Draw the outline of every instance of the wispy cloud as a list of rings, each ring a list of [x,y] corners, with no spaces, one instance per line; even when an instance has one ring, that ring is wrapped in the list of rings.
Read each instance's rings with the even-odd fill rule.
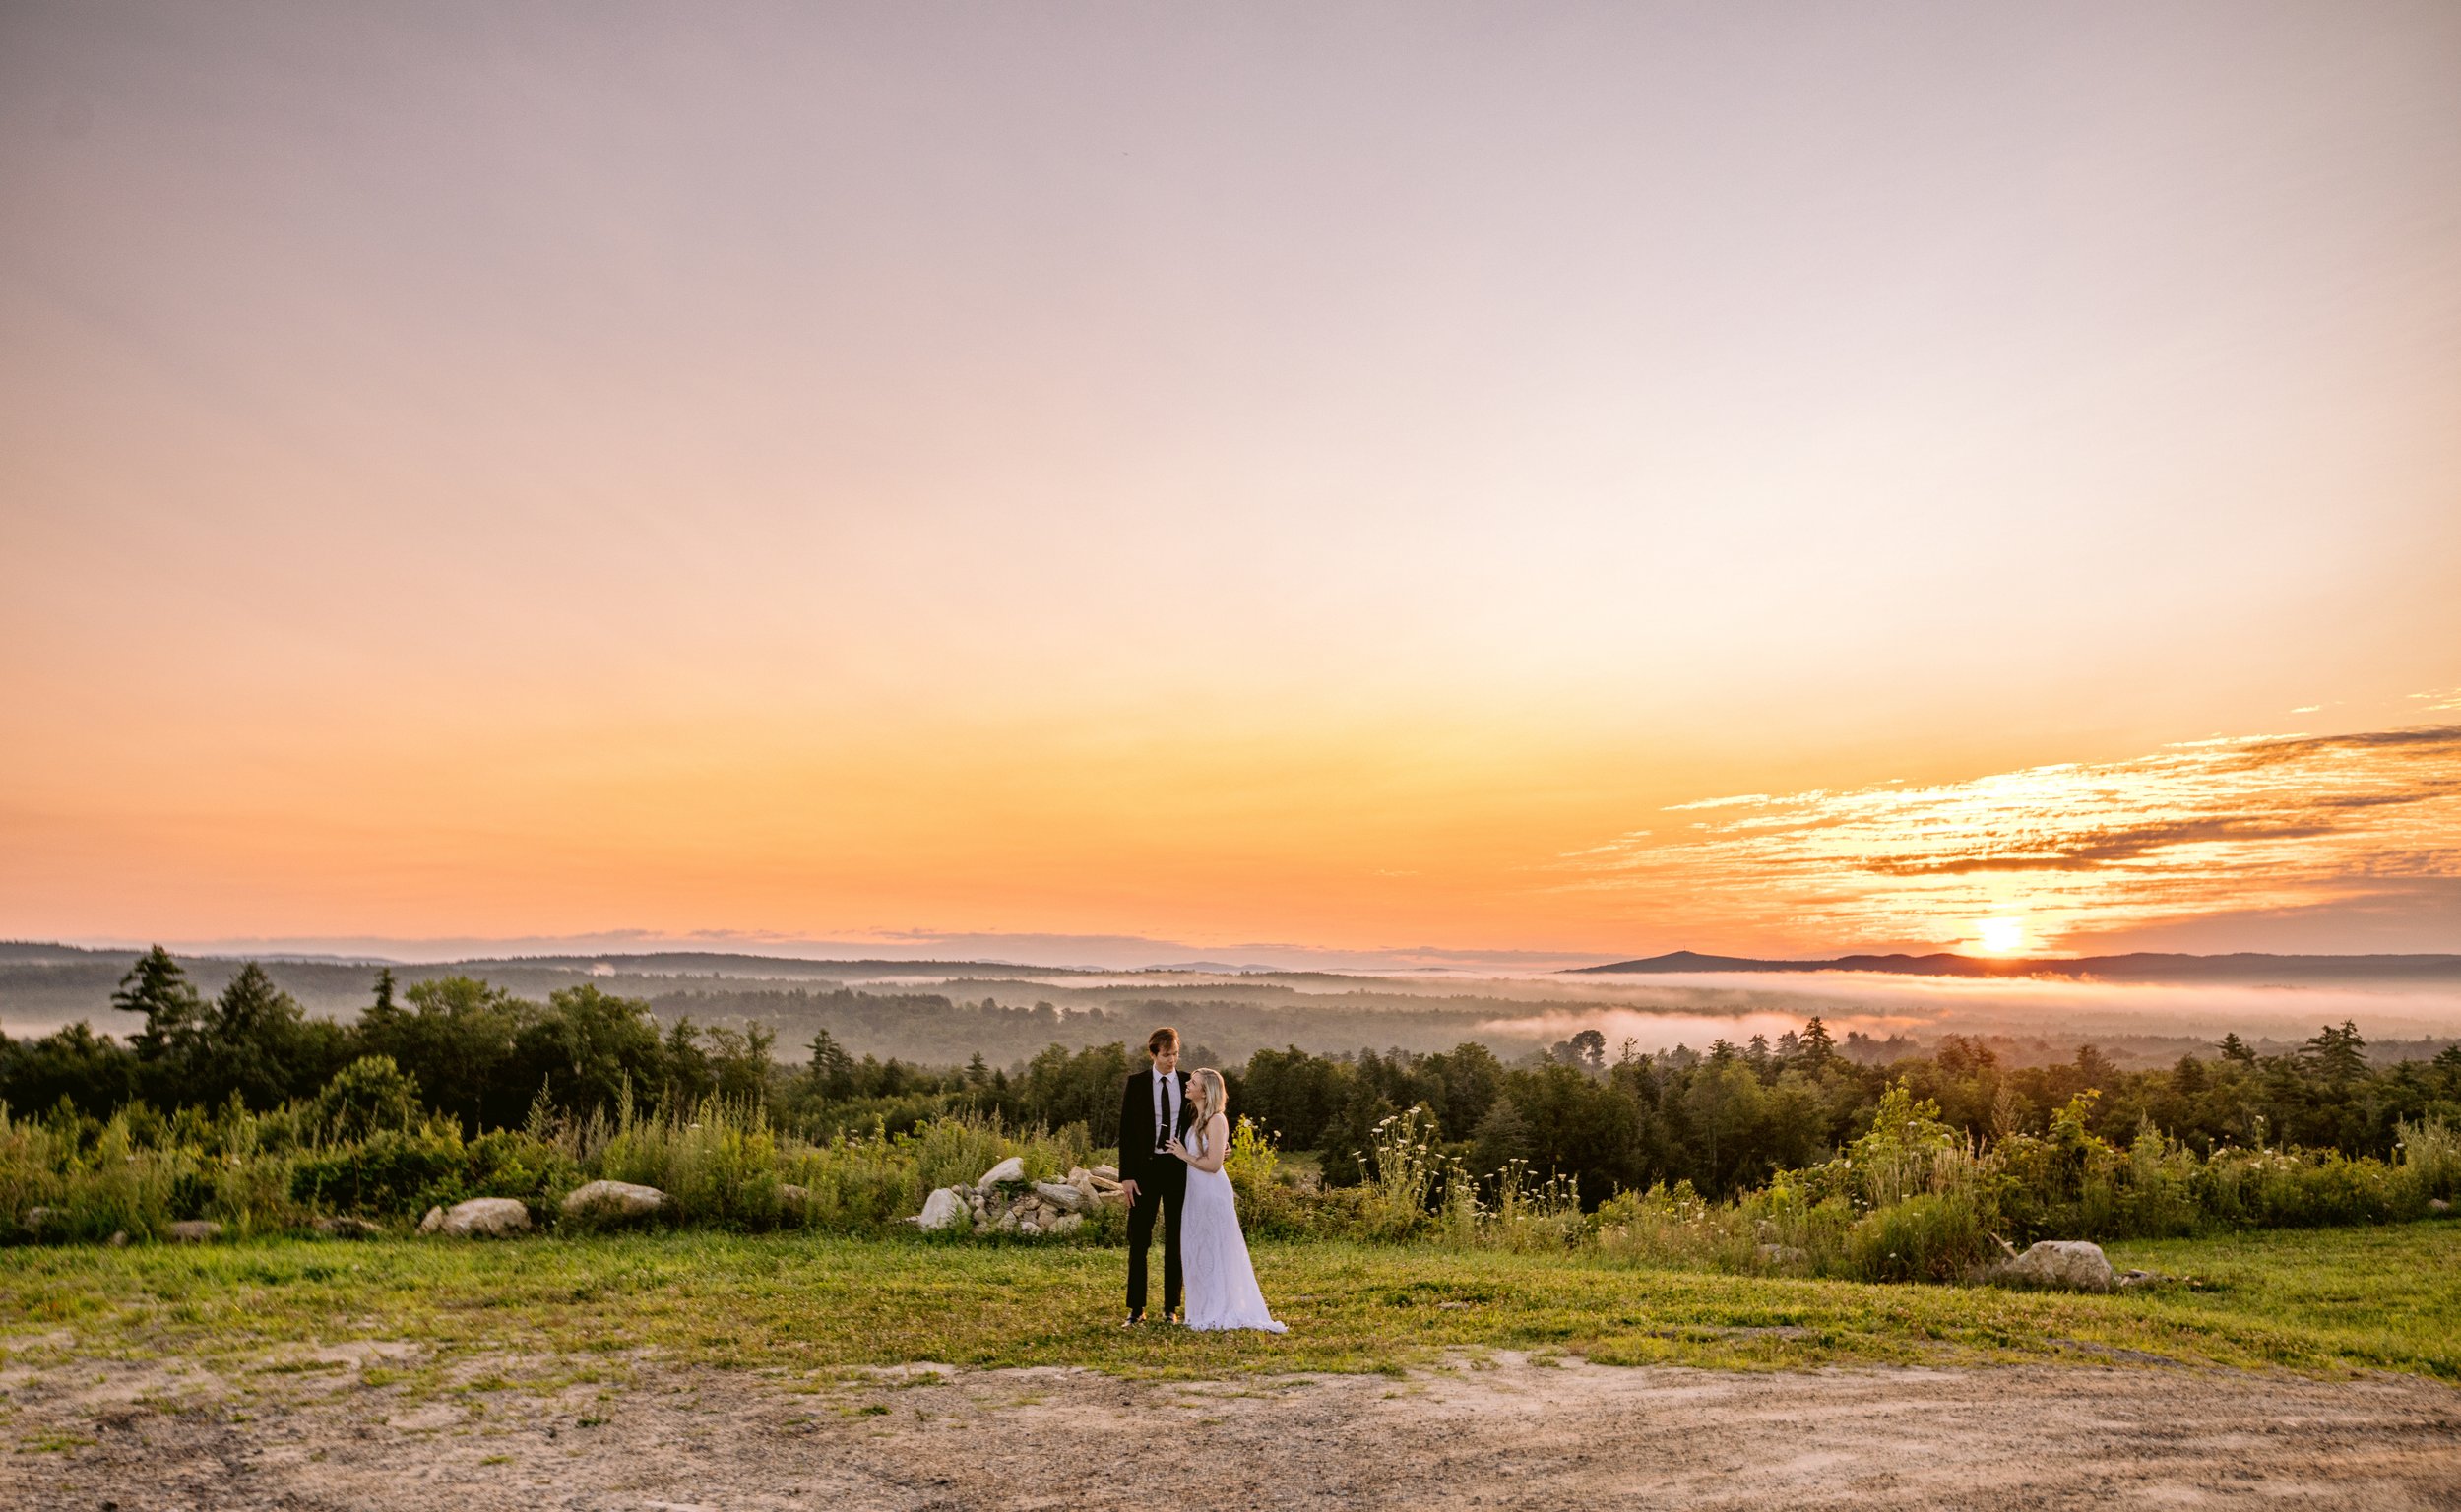
[[[1929,787],[1899,786],[1706,800],[1681,809],[1749,808],[1662,841],[1632,836],[1564,858],[1570,888],[1630,891],[1637,902],[1728,900],[1739,917],[1790,914],[1803,935],[1843,942],[1970,942],[1976,919],[2014,915],[2027,920],[2033,945],[2230,910],[2282,910],[2461,877],[2461,725],[2432,725],[2337,735],[2220,738],[2178,745],[2121,762],[2045,766]]]

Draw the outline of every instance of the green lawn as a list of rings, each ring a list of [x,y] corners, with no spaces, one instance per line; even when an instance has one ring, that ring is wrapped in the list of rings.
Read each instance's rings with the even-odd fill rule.
[[[674,1361],[810,1372],[917,1361],[970,1365],[1070,1364],[1143,1373],[1394,1369],[1492,1348],[1581,1354],[1599,1362],[1766,1367],[1857,1362],[2163,1359],[2323,1372],[2389,1368],[2461,1381],[2461,1223],[2430,1222],[2386,1228],[2266,1232],[2221,1239],[2113,1245],[2113,1260],[2190,1279],[2150,1293],[2103,1297],[1632,1270],[1576,1258],[1323,1243],[1260,1244],[1259,1275],[1290,1335],[1198,1336],[1158,1328],[1119,1332],[1120,1250],[683,1233],[489,1243],[256,1241],[198,1249],[164,1246],[0,1249],[0,1331],[7,1353],[35,1364],[78,1357],[173,1355],[260,1366],[302,1344],[370,1339],[418,1341],[430,1361],[503,1352],[576,1367],[638,1350]]]

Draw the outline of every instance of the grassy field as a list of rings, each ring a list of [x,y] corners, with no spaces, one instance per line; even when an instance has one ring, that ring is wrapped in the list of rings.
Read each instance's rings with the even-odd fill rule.
[[[2461,1223],[2433,1222],[2374,1228],[2257,1232],[2228,1238],[2114,1245],[2113,1259],[2183,1279],[2144,1294],[2090,1296],[1636,1270],[1572,1258],[1315,1242],[1259,1245],[1258,1272],[1290,1335],[1198,1336],[1171,1329],[1117,1330],[1121,1251],[686,1233],[491,1243],[261,1241],[210,1247],[27,1248],[0,1251],[0,1364],[54,1365],[78,1358],[165,1358],[259,1371],[315,1345],[366,1340],[415,1341],[425,1371],[480,1355],[517,1357],[561,1372],[640,1358],[815,1374],[920,1361],[972,1366],[1077,1364],[1124,1374],[1393,1370],[1491,1349],[1580,1354],[1594,1361],[1767,1368],[1825,1364],[2162,1359],[2328,1373],[2385,1368],[2461,1381]]]

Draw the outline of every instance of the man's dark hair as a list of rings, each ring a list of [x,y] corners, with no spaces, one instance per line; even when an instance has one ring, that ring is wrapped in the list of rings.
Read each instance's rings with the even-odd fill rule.
[[[1150,1055],[1160,1055],[1167,1047],[1175,1048],[1179,1043],[1179,1036],[1175,1028],[1166,1026],[1157,1029],[1148,1037],[1147,1049]]]

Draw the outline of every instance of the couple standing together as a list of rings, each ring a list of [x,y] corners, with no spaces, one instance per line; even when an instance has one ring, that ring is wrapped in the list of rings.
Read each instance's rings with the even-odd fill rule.
[[[1120,1185],[1130,1200],[1126,1325],[1142,1322],[1148,1293],[1148,1258],[1157,1217],[1166,1218],[1164,1294],[1165,1318],[1179,1314],[1184,1281],[1186,1327],[1204,1330],[1253,1329],[1281,1333],[1286,1326],[1271,1317],[1256,1281],[1236,1214],[1232,1187],[1222,1167],[1230,1143],[1225,1083],[1216,1070],[1178,1071],[1179,1041],[1176,1030],[1165,1027],[1148,1038],[1151,1068],[1126,1078],[1120,1123]]]

